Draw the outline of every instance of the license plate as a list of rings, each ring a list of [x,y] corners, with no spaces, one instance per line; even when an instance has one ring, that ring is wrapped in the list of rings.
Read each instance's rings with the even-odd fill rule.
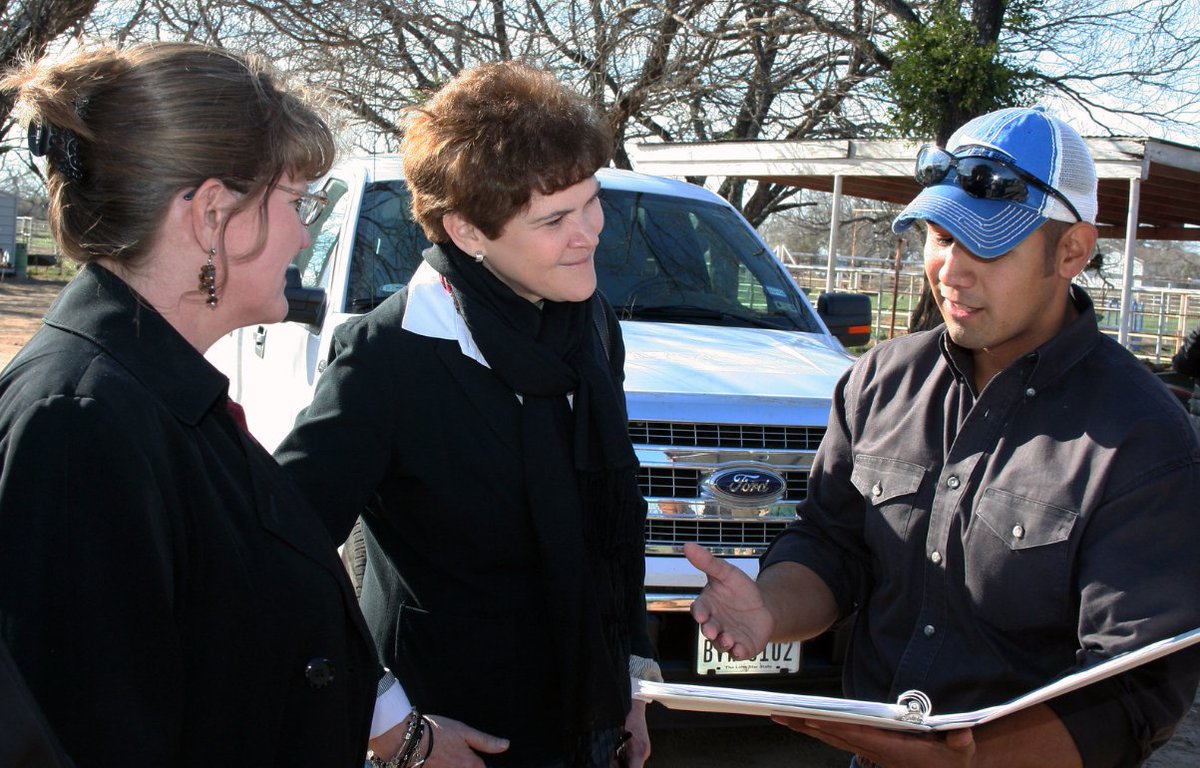
[[[773,674],[795,673],[799,671],[801,658],[801,642],[780,643],[769,643],[761,653],[750,659],[738,661],[726,652],[720,651],[697,630],[698,643],[697,647],[696,672],[700,675]]]

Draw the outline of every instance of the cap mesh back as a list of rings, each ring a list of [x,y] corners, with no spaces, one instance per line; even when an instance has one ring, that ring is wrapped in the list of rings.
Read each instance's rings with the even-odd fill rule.
[[[1071,201],[1085,221],[1095,224],[1097,212],[1097,179],[1093,162],[1085,142],[1075,130],[1058,119],[1054,119],[1060,144],[1061,160],[1057,179],[1051,184]],[[1076,221],[1072,213],[1051,195],[1051,207],[1047,212],[1050,218],[1071,222]]]

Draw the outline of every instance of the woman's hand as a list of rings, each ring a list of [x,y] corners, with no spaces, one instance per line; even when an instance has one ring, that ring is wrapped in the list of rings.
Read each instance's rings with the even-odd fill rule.
[[[635,698],[625,721],[625,737],[619,746],[615,759],[614,765],[623,768],[627,766],[631,768],[642,768],[650,755],[651,748],[646,719],[646,702]]]
[[[484,763],[476,753],[497,754],[506,751],[509,746],[508,740],[485,733],[450,718],[435,715],[426,717],[427,724],[415,754],[418,760],[428,752],[430,757],[423,763],[423,768],[484,768]],[[389,759],[400,752],[409,722],[407,718],[396,726],[378,737],[370,741],[369,748],[382,759]]]

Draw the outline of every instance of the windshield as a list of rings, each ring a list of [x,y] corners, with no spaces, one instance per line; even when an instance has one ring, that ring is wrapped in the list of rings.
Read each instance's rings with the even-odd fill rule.
[[[405,286],[421,262],[421,253],[430,245],[419,225],[411,217],[410,196],[404,183],[398,179],[368,183],[364,192],[355,235],[346,305],[350,312],[361,312],[369,310]]]
[[[724,206],[685,198],[602,188],[600,194],[606,219],[594,260],[600,287],[622,319],[765,328],[819,332],[819,326],[788,275],[740,216]],[[409,193],[399,179],[368,183],[363,195],[354,240],[346,307],[349,312],[366,312],[404,286],[421,261],[421,253],[429,244],[418,225],[411,218]],[[318,227],[313,246],[299,259],[306,285],[319,284],[326,258],[316,256],[331,252],[342,216],[329,214],[350,199],[344,184],[331,182],[327,189],[335,201]]]
[[[819,327],[789,277],[741,218],[723,206],[678,197],[605,189],[600,192],[606,219],[595,258],[599,286],[622,319],[758,327],[819,332]]]

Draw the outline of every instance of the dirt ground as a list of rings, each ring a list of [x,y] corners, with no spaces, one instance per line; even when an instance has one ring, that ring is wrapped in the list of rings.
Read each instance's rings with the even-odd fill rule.
[[[41,320],[52,301],[64,285],[66,281],[31,279],[17,281],[7,276],[0,279],[0,368],[6,365],[40,326]]]
[[[27,279],[19,282],[7,277],[0,279],[0,368],[6,365],[40,326],[42,318],[54,298],[65,284],[62,280]],[[1197,768],[1200,764],[1200,695],[1189,714],[1180,725],[1172,740],[1146,763],[1146,768]],[[785,747],[787,753],[777,754],[781,764],[797,765],[794,741]],[[671,765],[669,746],[664,742],[661,756],[665,766]],[[687,763],[692,768],[700,768],[703,761],[697,762],[696,756],[689,756]],[[761,740],[755,740],[769,752],[774,751]],[[720,758],[720,764],[729,766],[728,758]],[[771,764],[777,761],[764,755],[769,762],[756,764]],[[747,746],[742,745],[742,757]],[[714,745],[713,752],[720,752]],[[815,762],[808,765],[824,765]]]

